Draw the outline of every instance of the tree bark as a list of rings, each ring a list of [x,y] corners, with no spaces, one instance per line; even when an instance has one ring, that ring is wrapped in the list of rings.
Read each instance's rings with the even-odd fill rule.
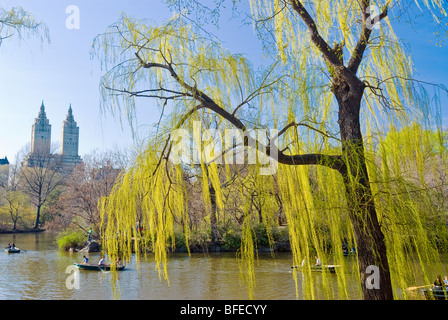
[[[211,183],[210,182],[209,193],[210,191],[211,209],[210,217],[211,231],[211,241],[213,245],[218,245],[219,243],[219,234],[217,222],[217,212],[216,195],[215,190]]]
[[[364,84],[358,80],[351,81],[339,76],[333,84],[332,90],[335,95],[339,105],[339,122],[342,144],[342,154],[346,164],[345,168],[340,171],[343,177],[346,191],[346,196],[350,219],[353,225],[358,254],[359,271],[361,276],[361,285],[364,300],[393,300],[393,293],[387,256],[385,240],[379,223],[369,180],[365,157],[363,138],[360,125],[360,111],[361,101],[364,89]],[[377,270],[378,274],[372,274],[370,270]],[[372,279],[377,283],[372,283]]]
[[[39,225],[40,215],[41,205],[38,205],[37,207],[37,211],[35,223],[34,228],[36,231],[39,227]]]

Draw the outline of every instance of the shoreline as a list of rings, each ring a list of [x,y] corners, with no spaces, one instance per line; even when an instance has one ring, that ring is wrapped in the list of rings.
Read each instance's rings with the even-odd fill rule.
[[[236,252],[241,248],[237,247],[226,246],[225,244],[219,245],[210,243],[206,243],[202,246],[194,246],[190,247],[190,253],[216,252]],[[280,241],[274,243],[273,247],[261,246],[257,246],[255,249],[256,252],[291,252],[291,249],[289,241]],[[170,253],[184,253],[188,252],[187,248],[184,246],[180,247],[176,247],[174,251],[169,250]]]
[[[190,253],[219,252],[236,252],[241,248],[237,247],[234,247],[224,243],[218,244],[214,244],[210,242],[206,242],[201,244],[191,245],[189,250],[184,246],[179,246],[174,249],[174,252],[171,248],[167,248],[169,253],[186,253],[189,251]],[[274,243],[273,247],[265,246],[261,245],[256,247],[255,252],[291,252],[291,249],[289,241],[279,241]],[[46,229],[28,229],[10,230],[6,229],[0,229],[0,235],[5,234],[29,234],[34,233],[53,232]],[[90,244],[88,241],[78,248],[74,246],[70,246],[66,249],[59,248],[63,251],[70,252],[101,252],[101,243],[99,248],[95,248],[95,250],[89,251]],[[147,249],[142,251],[151,251]],[[92,242],[99,243],[94,241]]]
[[[21,230],[23,229],[18,230],[14,230],[0,229],[0,235],[3,234],[11,234],[28,233],[39,233],[44,232],[47,230],[45,229],[29,229]]]

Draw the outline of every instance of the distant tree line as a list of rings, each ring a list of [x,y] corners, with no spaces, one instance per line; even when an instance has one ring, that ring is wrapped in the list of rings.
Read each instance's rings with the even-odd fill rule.
[[[99,231],[100,218],[97,205],[100,198],[108,195],[114,184],[116,178],[125,167],[128,160],[127,152],[117,149],[100,152],[96,151],[85,156],[82,163],[71,170],[61,167],[51,154],[34,155],[34,166],[26,166],[24,162],[29,148],[25,147],[16,155],[15,161],[10,164],[8,181],[0,187],[0,225],[2,229],[14,231],[21,229],[38,229],[43,228],[57,231],[69,228],[85,230],[93,229]]]

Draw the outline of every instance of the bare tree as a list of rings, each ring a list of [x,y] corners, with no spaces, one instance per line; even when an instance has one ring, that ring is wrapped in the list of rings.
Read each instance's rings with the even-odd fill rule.
[[[61,172],[60,158],[51,153],[41,152],[38,151],[28,155],[29,158],[25,159],[26,164],[22,165],[20,176],[21,184],[24,191],[30,198],[32,204],[37,207],[34,229],[38,229],[40,224],[41,211],[42,207],[47,201],[49,199],[49,195],[59,186],[63,183],[63,176]]]
[[[25,211],[27,211],[27,206],[29,206],[29,200],[27,196],[22,191],[18,190],[10,190],[6,192],[4,198],[7,205],[3,208],[9,215],[13,224],[13,231],[16,231],[17,224],[22,218]]]
[[[70,175],[65,179],[65,189],[58,201],[58,206],[64,211],[63,216],[71,216],[70,221],[82,229],[93,227],[97,231],[99,230],[100,220],[98,205],[100,198],[108,196],[114,185],[116,179],[127,163],[127,154],[122,150],[115,149],[104,152],[95,152],[84,157],[84,162],[76,167]]]

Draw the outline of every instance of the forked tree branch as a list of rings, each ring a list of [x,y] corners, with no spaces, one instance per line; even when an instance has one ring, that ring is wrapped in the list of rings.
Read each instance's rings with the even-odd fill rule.
[[[188,84],[178,76],[171,63],[167,62],[167,64],[153,63],[144,62],[136,52],[136,55],[140,62],[143,68],[161,68],[167,70],[175,81],[190,93],[191,97],[201,103],[184,115],[176,127],[179,128],[186,119],[199,109],[206,108],[216,113],[234,125],[238,129],[244,133],[248,130],[241,120],[234,115],[230,113],[222,107],[211,98],[199,89]],[[307,154],[287,155],[271,143],[270,146],[265,146],[259,141],[253,138],[248,135],[244,135],[244,146],[255,145],[261,146],[261,150],[264,150],[265,154],[282,164],[291,165],[322,165],[343,172],[345,165],[341,156],[337,155],[315,154]],[[164,147],[165,151],[169,146],[169,138]],[[160,161],[156,169],[160,166]]]
[[[377,17],[371,17],[372,12],[369,9],[370,4],[370,0],[361,0],[360,4],[362,16],[362,30],[359,38],[348,65],[348,69],[354,74],[356,74],[363,58],[364,53],[367,47],[373,28],[372,21],[377,20]],[[378,22],[385,18],[388,13],[388,9],[389,1],[383,9],[382,13],[380,14],[378,18]]]
[[[362,15],[362,30],[356,46],[351,57],[347,68],[344,67],[342,59],[338,57],[337,52],[329,46],[329,45],[320,34],[314,20],[303,5],[301,0],[289,0],[293,8],[298,14],[306,25],[310,34],[310,38],[312,42],[320,51],[324,59],[334,67],[339,67],[345,71],[348,69],[354,75],[356,75],[360,64],[363,58],[373,27],[371,22],[377,20],[376,17],[371,17],[372,12],[369,10],[370,0],[359,0],[360,4],[360,8]],[[388,3],[383,9],[382,13],[378,17],[378,21],[380,21],[386,17],[388,13]]]
[[[274,140],[285,133],[289,128],[294,127],[303,126],[316,132],[320,134],[325,137],[334,139],[340,141],[342,141],[340,139],[328,133],[318,129],[306,123],[301,122],[299,123],[295,123],[297,122],[293,121],[288,124],[282,129],[280,130],[276,136],[271,139]]]
[[[334,66],[341,66],[342,62],[335,53],[325,40],[323,39],[318,30],[314,20],[310,15],[300,0],[290,0],[290,3],[294,9],[302,19],[306,25],[308,29],[310,34],[310,38],[312,42],[321,52],[325,60]]]

